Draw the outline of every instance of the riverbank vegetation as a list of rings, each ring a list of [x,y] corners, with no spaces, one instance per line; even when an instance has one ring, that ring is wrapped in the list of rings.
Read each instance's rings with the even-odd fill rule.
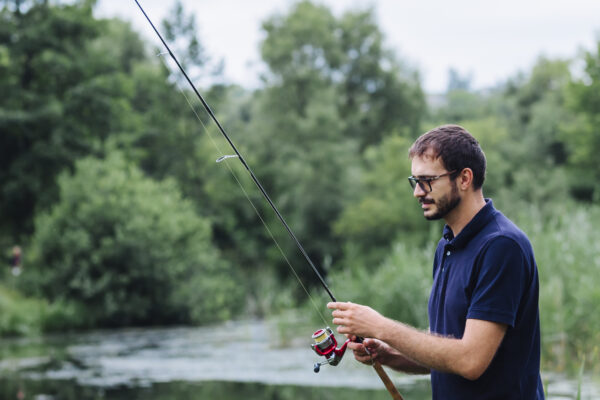
[[[194,78],[216,114],[340,300],[363,302],[391,317],[425,328],[433,251],[443,225],[423,220],[406,179],[411,172],[406,150],[418,135],[441,123],[457,123],[466,127],[481,143],[489,162],[484,194],[531,237],[539,266],[544,368],[574,371],[600,342],[600,248],[595,239],[600,223],[600,58],[600,42],[570,59],[539,58],[535,65],[485,91],[471,89],[469,78],[450,70],[447,92],[433,96],[422,91],[418,70],[389,49],[371,9],[350,10],[338,15],[320,4],[302,0],[262,23],[261,55],[265,68],[261,86],[252,90],[225,82],[218,65],[204,50],[193,18],[177,5],[161,28]],[[15,243],[23,249],[22,265],[14,274],[7,265],[0,277],[0,335],[27,335],[76,329],[177,324],[202,324],[250,315],[273,315],[290,308],[307,307],[306,288],[324,309],[325,298],[313,274],[237,160],[214,161],[231,151],[168,59],[155,56],[160,50],[123,20],[95,18],[92,0],[50,1],[4,1],[0,33],[0,247],[8,259]],[[598,370],[597,360],[587,358],[586,370]]]

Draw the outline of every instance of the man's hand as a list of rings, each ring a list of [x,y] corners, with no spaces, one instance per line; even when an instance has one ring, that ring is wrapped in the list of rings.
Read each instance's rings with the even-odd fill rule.
[[[333,323],[338,326],[337,331],[342,334],[352,335],[366,337],[376,338],[387,319],[370,307],[348,302],[329,302],[326,307],[334,310],[332,313],[333,318]]]
[[[357,336],[352,336],[348,346],[353,351],[355,359],[360,362],[365,364],[370,365],[375,361],[379,361],[380,363],[385,364],[386,356],[389,355],[392,349],[386,344],[380,340],[368,338],[361,343],[355,342]]]
[[[395,370],[415,374],[430,374],[429,369],[406,358],[397,350],[381,340],[370,338],[364,339],[363,343],[355,343],[356,336],[348,336],[353,341],[348,343],[348,348],[353,350],[355,359],[360,362],[367,365],[372,365],[374,361],[378,361],[380,364],[388,366]]]

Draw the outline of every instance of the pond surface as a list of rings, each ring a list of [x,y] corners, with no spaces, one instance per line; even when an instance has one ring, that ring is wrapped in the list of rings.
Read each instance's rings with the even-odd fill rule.
[[[0,398],[45,400],[62,399],[264,399],[365,399],[376,400],[390,398],[374,370],[356,362],[350,353],[337,367],[324,366],[319,374],[313,373],[313,363],[319,360],[309,346],[312,331],[309,327],[305,337],[286,343],[279,333],[276,325],[261,321],[238,321],[214,326],[195,328],[133,329],[114,331],[98,331],[84,334],[51,336],[36,339],[0,340]],[[407,400],[431,399],[428,376],[410,376],[388,371],[391,378]],[[551,399],[576,399],[577,383],[559,376],[543,375]],[[586,379],[582,399],[600,399],[599,388]]]

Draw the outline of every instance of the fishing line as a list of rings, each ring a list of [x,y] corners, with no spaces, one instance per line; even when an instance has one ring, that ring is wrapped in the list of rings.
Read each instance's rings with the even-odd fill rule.
[[[303,247],[275,205],[229,137],[221,125],[211,109],[197,89],[171,50],[138,1],[134,0],[162,43],[181,72],[202,104],[205,110],[234,151],[235,156],[224,156],[216,143],[211,136],[206,126],[199,117],[192,104],[179,84],[175,79],[175,83],[185,98],[194,113],[207,133],[207,135],[217,150],[222,156],[217,159],[217,163],[236,156],[248,172],[253,181],[273,210],[311,267],[318,278],[321,284],[333,301],[337,301],[319,272]],[[228,165],[230,172],[242,190],[242,191],[274,242],[305,292],[308,296],[326,326],[327,322],[310,294],[302,282],[266,223],[260,214],[231,167]],[[394,399],[402,400],[402,397],[378,361],[373,360],[373,366],[386,387]],[[170,71],[169,67],[165,67]]]
[[[285,254],[282,248],[256,206],[245,189],[237,175],[229,163],[224,163],[242,191],[245,197],[250,204],[284,259],[295,277],[310,300],[315,309],[324,323],[328,326],[328,323],[317,304],[300,278],[297,272]],[[175,79],[175,85],[183,96],[196,118],[200,123],[206,133],[207,136],[219,154],[223,154],[218,144],[212,136],[208,128],[194,107],[192,102],[179,83],[177,79]],[[166,53],[159,53],[158,55],[166,69],[173,75],[172,69],[168,66],[168,62],[161,57]],[[230,158],[239,158],[239,156],[226,155],[218,158],[216,162],[220,163]]]
[[[199,92],[174,54],[160,33],[142,7],[138,0],[134,0],[140,10],[164,46],[171,58],[175,63],[181,73],[189,84],[196,96],[202,104],[205,110],[217,127],[222,135],[227,141],[239,159],[242,164],[246,169],[253,181],[273,210],[278,218],[285,228],[290,236],[309,264],[323,287],[334,302],[338,301],[333,295],[325,281],[312,261],[306,251],[281,214],[254,173],[240,153],[218,120],[210,107],[203,97]]]

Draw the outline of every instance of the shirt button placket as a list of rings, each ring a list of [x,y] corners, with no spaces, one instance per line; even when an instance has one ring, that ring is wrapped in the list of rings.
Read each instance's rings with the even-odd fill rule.
[[[445,271],[446,258],[450,256],[451,255],[451,251],[449,250],[447,250],[445,254],[444,260],[442,262],[442,272],[446,272]]]

